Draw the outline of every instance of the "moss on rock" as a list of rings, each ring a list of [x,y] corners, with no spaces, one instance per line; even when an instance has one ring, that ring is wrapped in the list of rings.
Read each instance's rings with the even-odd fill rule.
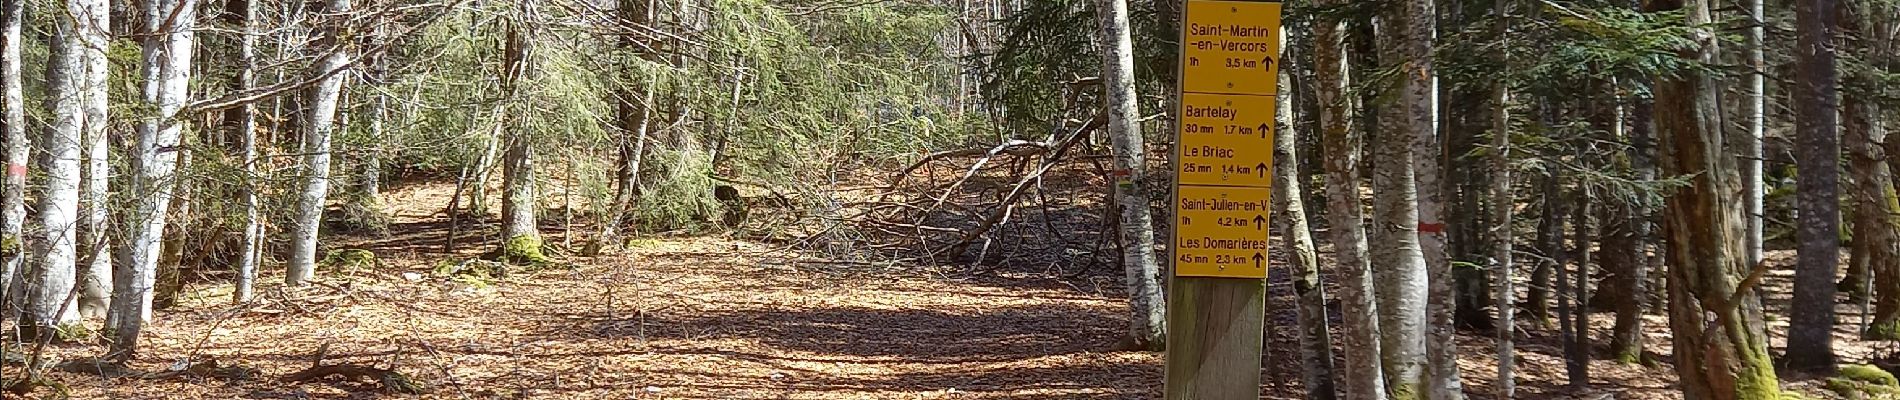
[[[381,262],[373,252],[363,249],[342,249],[328,252],[320,264],[336,272],[347,272],[373,269],[381,266]]]
[[[1900,379],[1898,379],[1891,373],[1875,366],[1867,365],[1847,365],[1840,367],[1836,375],[1841,378],[1847,379],[1870,384],[1893,386],[1900,386]]]

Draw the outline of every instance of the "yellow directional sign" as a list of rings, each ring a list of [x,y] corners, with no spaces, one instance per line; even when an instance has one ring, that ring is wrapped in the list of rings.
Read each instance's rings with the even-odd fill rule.
[[[1268,220],[1271,209],[1271,188],[1182,186],[1177,189],[1175,251],[1176,276],[1227,277],[1265,277],[1268,251]]]
[[[1191,0],[1187,2],[1182,47],[1183,90],[1187,92],[1269,95],[1277,94],[1277,80],[1280,50],[1281,3]]]
[[[1271,216],[1272,154],[1280,53],[1281,3],[1273,2],[1187,0],[1182,28],[1181,89],[1175,160],[1174,275],[1184,277],[1265,278],[1268,249],[1268,221]]]
[[[1179,133],[1179,158],[1178,183],[1182,185],[1233,185],[1271,188],[1272,149],[1275,108],[1275,97],[1184,93],[1181,100],[1181,129]]]

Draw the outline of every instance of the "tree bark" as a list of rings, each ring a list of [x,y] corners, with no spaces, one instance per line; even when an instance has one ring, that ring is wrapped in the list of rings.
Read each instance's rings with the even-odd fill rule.
[[[1107,95],[1108,133],[1112,143],[1117,180],[1115,190],[1120,210],[1119,235],[1124,246],[1123,257],[1124,277],[1130,299],[1130,324],[1126,347],[1158,350],[1165,345],[1165,306],[1160,287],[1160,273],[1153,245],[1155,241],[1146,174],[1146,154],[1135,87],[1133,42],[1131,37],[1128,6],[1126,0],[1101,0],[1097,9],[1101,25],[1104,83]]]
[[[1492,98],[1492,151],[1489,157],[1492,179],[1489,191],[1493,226],[1488,229],[1492,244],[1492,260],[1495,273],[1497,316],[1496,331],[1497,373],[1495,387],[1497,400],[1512,400],[1515,392],[1515,353],[1514,340],[1516,325],[1515,321],[1514,240],[1514,213],[1515,203],[1512,181],[1510,122],[1511,87],[1508,79],[1499,79],[1494,84]],[[1496,32],[1501,47],[1509,48],[1511,0],[1500,0],[1495,3]],[[1500,76],[1509,76],[1511,70],[1510,59],[1507,52],[1498,52]]]
[[[0,0],[0,139],[4,139],[5,176],[4,187],[0,192],[0,309],[0,315],[16,315],[20,303],[15,300],[21,294],[14,289],[22,268],[23,236],[26,214],[24,199],[30,145],[25,130],[23,82],[22,77],[24,0]]]
[[[1364,139],[1354,127],[1354,100],[1350,99],[1345,22],[1324,16],[1314,26],[1316,92],[1321,109],[1322,140],[1325,156],[1327,207],[1340,290],[1339,297],[1342,318],[1342,346],[1345,364],[1340,368],[1345,398],[1351,400],[1380,400],[1385,398],[1384,382],[1378,338],[1380,334],[1365,232],[1360,187],[1361,149]],[[1323,7],[1344,5],[1346,0],[1318,0],[1315,5]]]
[[[1380,131],[1373,148],[1378,159],[1373,168],[1373,229],[1371,239],[1382,244],[1373,248],[1373,271],[1379,314],[1380,348],[1388,395],[1396,399],[1421,398],[1428,390],[1426,384],[1428,283],[1431,277],[1425,264],[1419,231],[1419,189],[1415,183],[1416,171],[1413,137],[1430,134],[1430,86],[1413,79],[1402,79],[1397,88],[1400,95],[1396,103],[1378,107]],[[1394,7],[1383,12],[1378,34],[1379,59],[1385,69],[1396,70],[1408,78],[1415,73],[1429,73],[1429,69],[1414,71],[1425,59],[1412,51],[1413,29],[1416,15],[1431,19],[1432,12],[1418,13],[1409,7]],[[1426,103],[1414,103],[1422,98]]]
[[[152,291],[157,264],[157,255],[165,227],[172,194],[171,190],[183,120],[178,114],[189,98],[188,84],[191,79],[196,0],[150,0],[145,3],[142,51],[144,72],[143,99],[155,111],[140,122],[132,155],[133,170],[126,192],[131,208],[122,219],[126,225],[114,267],[114,289],[107,325],[114,334],[108,359],[124,361],[134,357],[142,326],[151,316]]]
[[[654,82],[637,73],[631,62],[621,66],[617,76],[624,81],[615,95],[615,107],[616,126],[622,138],[618,146],[618,168],[615,172],[613,183],[616,190],[608,216],[601,224],[601,232],[590,253],[598,253],[603,246],[619,246],[621,232],[639,194],[639,178],[650,131],[652,112],[656,94]],[[648,24],[655,19],[656,7],[651,0],[621,0],[617,8],[618,18],[632,24]],[[648,62],[660,62],[659,53],[642,49],[632,36],[621,37],[620,47],[622,51],[635,52]]]
[[[305,153],[302,190],[298,198],[296,221],[292,227],[292,247],[285,279],[288,286],[301,286],[315,278],[318,257],[319,237],[330,188],[332,156],[331,150],[340,98],[348,73],[330,73],[347,67],[351,56],[348,51],[338,51],[325,58],[313,74],[330,74],[312,89],[304,127]],[[333,15],[345,15],[351,11],[351,0],[326,0],[325,13]],[[332,25],[323,33],[324,38],[318,47],[326,47],[345,39],[340,27]]]
[[[1840,27],[1835,0],[1797,0],[1796,78],[1794,92],[1796,136],[1797,198],[1799,220],[1797,226],[1798,251],[1794,292],[1790,307],[1789,351],[1786,357],[1790,367],[1800,370],[1831,370],[1834,366],[1832,330],[1835,324],[1835,279],[1839,261],[1840,237],[1839,203],[1840,155],[1838,117],[1839,103],[1835,93],[1839,78],[1833,42]],[[1752,263],[1759,259],[1746,259]]]
[[[1567,363],[1566,370],[1570,385],[1574,387],[1585,387],[1589,385],[1589,368],[1593,349],[1589,322],[1591,311],[1588,304],[1583,303],[1584,299],[1589,299],[1590,285],[1589,279],[1593,261],[1596,230],[1591,221],[1594,197],[1589,185],[1581,185],[1576,194],[1573,220],[1575,252],[1578,256],[1571,282],[1570,292],[1565,295],[1575,303],[1570,312],[1570,321],[1559,321],[1570,324],[1571,340],[1564,345]]]
[[[44,137],[39,162],[46,171],[38,194],[37,215],[42,231],[34,250],[35,268],[31,269],[27,282],[28,292],[26,327],[40,334],[52,334],[54,329],[77,318],[76,306],[66,300],[76,284],[77,231],[80,176],[80,149],[85,125],[86,87],[87,82],[85,44],[80,34],[78,21],[85,17],[81,12],[87,5],[82,1],[67,1],[52,7],[54,23],[49,40],[49,57],[46,66],[47,90],[45,100],[49,128]]]
[[[1660,142],[1661,176],[1689,176],[1689,185],[1669,195],[1662,213],[1667,244],[1669,307],[1678,381],[1685,398],[1727,400],[1779,398],[1778,382],[1769,356],[1760,301],[1752,288],[1738,287],[1752,271],[1746,259],[1744,207],[1733,194],[1740,191],[1740,175],[1721,131],[1717,95],[1718,85],[1704,72],[1691,71],[1658,78],[1655,94],[1656,126]],[[1655,0],[1649,7],[1653,12],[1686,11],[1694,45],[1677,50],[1682,57],[1706,63],[1714,60],[1717,49],[1707,0]]]
[[[1763,259],[1764,202],[1762,148],[1764,121],[1765,74],[1767,74],[1764,45],[1766,16],[1763,5],[1766,0],[1742,0],[1749,16],[1748,27],[1745,31],[1748,70],[1746,74],[1742,115],[1745,129],[1737,144],[1741,149],[1741,174],[1744,193],[1743,197],[1747,224],[1746,239],[1748,264],[1754,265]]]
[[[537,227],[537,201],[535,185],[533,134],[523,121],[504,117],[503,156],[502,160],[504,195],[502,206],[503,228],[502,236],[504,240],[499,252],[503,258],[512,261],[538,262],[541,257],[541,242]],[[504,60],[503,90],[514,105],[526,107],[527,102],[522,100],[524,82],[533,82],[539,72],[535,24],[540,23],[536,0],[520,0],[517,5],[517,15],[508,28]]]
[[[1424,372],[1425,390],[1424,397],[1437,400],[1458,400],[1464,397],[1459,368],[1454,321],[1457,306],[1451,262],[1446,246],[1445,192],[1449,189],[1442,173],[1448,158],[1443,137],[1439,133],[1439,100],[1434,51],[1438,13],[1434,0],[1413,0],[1405,3],[1406,39],[1403,43],[1406,62],[1401,74],[1404,78],[1400,99],[1409,119],[1405,125],[1409,133],[1414,164],[1418,219],[1415,225],[1427,284],[1424,334],[1426,363]]]
[[[1896,196],[1896,168],[1900,168],[1900,140],[1887,139],[1886,122],[1881,119],[1886,111],[1880,104],[1852,95],[1841,96],[1849,164],[1854,183],[1851,195],[1854,206],[1852,266],[1873,272],[1876,293],[1863,295],[1876,297],[1871,325],[1863,318],[1863,338],[1878,340],[1900,340],[1900,246],[1900,209],[1900,196]],[[1857,47],[1872,49],[1860,56],[1880,68],[1890,67],[1896,38],[1891,19],[1900,7],[1869,2],[1846,7],[1849,13],[1842,22],[1843,28],[1859,39]],[[1848,87],[1863,88],[1877,87],[1876,77],[1861,71],[1847,75]],[[1861,279],[1848,279],[1857,291],[1867,287]],[[1863,315],[1867,312],[1863,301]]]
[[[241,155],[244,182],[242,186],[245,214],[242,240],[233,297],[235,302],[242,303],[252,300],[261,250],[262,226],[260,211],[258,168],[259,157],[258,150],[257,107],[253,103],[240,106],[239,131],[241,138]],[[260,0],[240,0],[245,2],[243,34],[240,40],[239,58],[242,65],[238,80],[242,91],[256,86],[256,71],[258,64],[256,57],[257,37],[260,33]]]
[[[88,262],[78,266],[79,296],[77,306],[81,316],[89,318],[104,318],[108,311],[112,288],[112,258],[107,239],[111,207],[108,203],[110,170],[108,129],[111,123],[109,119],[109,61],[106,53],[110,43],[110,6],[106,0],[81,0],[83,7],[77,12],[86,74],[85,122],[82,134],[83,158],[81,181],[77,259]]]
[[[1281,96],[1276,97],[1278,126],[1273,152],[1275,183],[1273,195],[1277,225],[1273,229],[1279,232],[1292,263],[1288,268],[1296,295],[1296,311],[1299,330],[1302,377],[1308,400],[1332,400],[1336,395],[1332,347],[1324,287],[1320,277],[1317,252],[1309,229],[1301,182],[1298,178],[1299,154],[1297,150],[1300,132],[1294,112],[1292,87],[1297,76],[1298,64],[1283,63],[1280,78]],[[1293,58],[1295,46],[1283,46],[1283,59]],[[1301,39],[1303,35],[1282,38],[1290,43]]]

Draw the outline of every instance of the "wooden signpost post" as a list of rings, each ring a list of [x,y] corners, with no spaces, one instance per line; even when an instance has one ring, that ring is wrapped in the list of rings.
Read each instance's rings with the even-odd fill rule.
[[[1260,370],[1264,316],[1264,283],[1268,266],[1268,222],[1271,210],[1273,132],[1280,50],[1281,2],[1185,0],[1181,42],[1179,110],[1174,154],[1173,221],[1165,385],[1166,399],[1256,400],[1260,392]]]

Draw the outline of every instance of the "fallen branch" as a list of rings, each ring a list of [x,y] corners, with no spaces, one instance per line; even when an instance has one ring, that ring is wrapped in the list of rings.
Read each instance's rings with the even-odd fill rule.
[[[406,375],[392,370],[352,364],[339,364],[315,366],[285,377],[281,380],[290,383],[307,383],[327,379],[333,376],[340,376],[349,381],[359,381],[364,378],[368,378],[380,384],[386,392],[400,394],[422,394],[427,392],[426,388]]]
[[[953,244],[946,246],[931,254],[933,258],[937,254],[958,254],[967,249],[969,245],[1007,218],[1014,209],[1014,205],[1030,185],[1038,180],[1062,159],[1063,155],[1090,132],[1104,125],[1106,121],[1102,116],[1098,115],[1072,133],[1048,156],[1043,160],[1042,165],[1030,174],[1021,178],[1011,191],[1001,199],[999,208],[992,210],[988,216],[973,229],[966,231],[964,235]]]

